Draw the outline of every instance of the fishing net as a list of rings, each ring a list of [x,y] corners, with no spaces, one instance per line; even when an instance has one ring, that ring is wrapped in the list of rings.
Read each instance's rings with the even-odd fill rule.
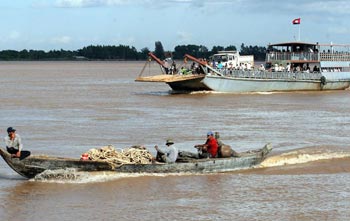
[[[87,153],[89,157],[89,160],[100,161],[105,161],[113,165],[134,164],[151,164],[152,162],[152,158],[153,158],[151,154],[145,147],[141,146],[133,146],[128,148],[122,149],[118,151],[114,146],[110,145],[102,147],[90,149]]]

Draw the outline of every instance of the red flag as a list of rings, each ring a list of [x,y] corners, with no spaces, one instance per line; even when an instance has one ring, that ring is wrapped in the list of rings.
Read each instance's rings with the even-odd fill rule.
[[[298,19],[294,19],[292,22],[293,25],[299,25],[301,22],[301,18],[296,18]]]

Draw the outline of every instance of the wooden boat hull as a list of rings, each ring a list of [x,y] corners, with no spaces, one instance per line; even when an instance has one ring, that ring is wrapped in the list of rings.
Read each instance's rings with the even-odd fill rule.
[[[111,165],[106,162],[100,161],[82,161],[79,159],[66,158],[58,157],[36,156],[30,156],[26,158],[21,160],[18,158],[12,158],[10,154],[6,151],[0,147],[0,154],[7,164],[15,171],[22,176],[28,178],[32,178],[46,170],[53,170],[71,168],[76,168],[77,170],[90,171],[107,171],[113,169]]]
[[[0,147],[0,154],[8,165],[19,174],[27,178],[32,178],[46,170],[53,170],[73,168],[79,171],[113,171],[123,173],[200,173],[221,172],[225,172],[249,168],[262,162],[266,157],[266,156],[272,149],[271,145],[267,144],[262,148],[258,150],[243,152],[240,157],[221,158],[201,159],[192,159],[186,162],[179,162],[171,164],[124,164],[119,166],[115,166],[103,161],[84,161],[77,159],[56,157],[38,156],[30,156],[22,160],[13,157]]]

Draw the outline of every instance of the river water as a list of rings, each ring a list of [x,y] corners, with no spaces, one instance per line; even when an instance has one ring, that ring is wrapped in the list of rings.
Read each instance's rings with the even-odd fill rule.
[[[0,220],[201,220],[347,220],[350,216],[350,91],[240,94],[210,93],[173,94],[166,84],[133,82],[143,68],[144,62],[0,62],[0,133],[2,137],[6,136],[6,127],[13,126],[22,137],[24,148],[30,150],[32,154],[77,157],[89,149],[111,144],[117,148],[123,148],[133,145],[144,145],[154,154],[154,144],[164,146],[166,138],[172,138],[180,150],[194,151],[194,144],[203,143],[209,130],[219,131],[223,142],[231,145],[237,152],[259,148],[270,142],[274,148],[270,156],[257,168],[227,173],[202,175],[198,174],[157,174],[120,175],[112,173],[77,173],[66,179],[40,179],[26,180],[11,170],[1,158],[0,165]],[[159,66],[151,65],[146,68],[145,73],[159,73]]]

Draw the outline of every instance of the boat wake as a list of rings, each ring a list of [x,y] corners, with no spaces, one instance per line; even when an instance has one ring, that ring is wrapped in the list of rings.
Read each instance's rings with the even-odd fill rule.
[[[47,170],[37,175],[34,179],[34,180],[39,181],[59,180],[77,180],[82,176],[76,170],[76,169],[69,168],[67,169],[51,170]]]
[[[239,95],[250,95],[254,94],[263,95],[268,95],[282,93],[287,93],[285,92],[280,92],[276,91],[270,92],[242,92],[236,93],[238,92],[230,92],[214,91],[195,91],[188,93],[192,95],[201,94],[222,94]]]
[[[168,91],[156,91],[146,92],[140,93],[136,93],[134,94],[140,95],[144,95],[159,96],[169,96],[170,93],[171,95],[171,90],[166,90]]]
[[[261,163],[258,167],[272,167],[290,165],[307,163],[322,160],[330,160],[344,158],[350,158],[350,152],[341,151],[337,152],[332,152],[328,151],[324,152],[320,151],[312,151],[305,149],[299,149],[301,150],[290,151],[292,152],[283,153],[279,155],[269,157]]]
[[[174,176],[195,175],[195,173],[175,173],[177,174],[165,173],[117,173],[113,171],[93,172],[88,172],[78,171],[73,168],[66,168],[68,169],[49,170],[43,171],[45,172],[39,174],[30,181],[50,183],[61,183],[65,184],[69,183],[74,184],[97,183],[102,182],[106,182],[121,179],[128,178],[143,177],[148,176],[159,177]]]
[[[112,171],[96,172],[89,172],[77,171],[76,169],[72,168],[66,168],[68,169],[48,170],[47,170],[39,174],[32,179],[30,180],[35,181],[55,183],[89,183],[104,182],[123,178],[130,177],[134,177],[141,176],[138,174],[128,174],[116,173]]]

